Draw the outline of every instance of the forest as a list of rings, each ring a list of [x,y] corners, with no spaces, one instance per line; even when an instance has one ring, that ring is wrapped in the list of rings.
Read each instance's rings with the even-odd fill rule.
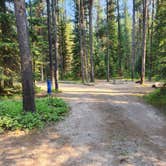
[[[22,92],[23,98],[23,111],[35,112],[35,91],[37,88],[37,82],[46,82],[50,81],[52,84],[52,88],[55,92],[59,92],[59,81],[68,80],[80,80],[84,85],[92,83],[96,80],[107,80],[107,82],[118,79],[123,79],[135,81],[143,85],[146,81],[162,81],[163,90],[165,89],[166,69],[166,58],[165,54],[166,48],[166,5],[164,0],[132,0],[107,0],[103,1],[97,0],[96,1],[90,0],[35,0],[1,0],[0,5],[0,90],[1,96],[12,95]]]
[[[28,34],[27,39],[30,44],[29,52],[26,54],[31,54],[32,64],[32,71],[30,71],[34,81],[43,81],[48,79],[55,80],[56,85],[58,80],[62,80],[71,79],[69,80],[81,79],[83,83],[92,82],[96,79],[107,79],[107,81],[115,77],[123,78],[140,79],[142,84],[145,79],[151,80],[163,80],[166,76],[166,58],[165,54],[166,46],[166,40],[165,19],[166,15],[165,2],[162,0],[153,0],[145,1],[135,0],[131,1],[123,0],[110,0],[102,1],[98,0],[94,1],[60,0],[59,1],[27,0],[24,7],[26,11],[27,19],[27,27]],[[20,18],[15,17],[16,10],[17,5],[23,5],[25,3],[19,4],[10,0],[2,0],[0,4],[1,13],[0,18],[0,89],[8,87],[12,87],[14,82],[21,80],[20,76],[21,64],[24,66],[24,57],[21,62],[19,52],[19,45],[17,39],[17,27],[18,29],[18,34],[22,27],[18,28],[16,25],[16,19],[18,19],[17,24],[19,24]],[[26,40],[24,36],[18,40]],[[55,90],[59,86],[55,85]],[[15,13],[14,10],[14,2],[15,4]]]
[[[153,165],[158,166],[166,165],[166,115],[166,0],[161,0],[0,0],[0,165],[26,165],[43,166],[47,165],[64,166],[120,166],[124,165],[141,166]]]

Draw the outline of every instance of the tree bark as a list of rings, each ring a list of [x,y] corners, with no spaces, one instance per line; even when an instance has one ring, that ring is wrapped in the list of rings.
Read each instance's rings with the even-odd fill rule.
[[[131,75],[132,79],[133,80],[134,80],[135,74],[135,0],[133,0],[133,10],[132,25],[132,77]]]
[[[142,63],[141,78],[141,84],[143,84],[145,79],[145,70],[146,56],[146,36],[147,22],[147,0],[143,0],[143,31],[142,46]]]
[[[57,33],[57,16],[58,8],[57,10],[58,3],[57,5],[57,0],[52,0],[52,11],[53,9],[52,14],[53,20],[53,24],[54,34],[53,32],[54,38],[54,52],[55,50],[54,54],[55,52],[54,58],[55,62],[54,67],[54,79],[55,83],[54,87],[55,85],[55,89],[57,92],[59,88],[58,81],[58,59],[57,61],[58,57],[57,59],[58,55],[58,48]]]
[[[50,0],[46,0],[47,4],[47,23],[48,33],[48,37],[49,51],[49,76],[52,81],[53,75],[53,69],[52,54],[52,44],[51,29],[51,16],[50,9],[51,5],[50,4]]]
[[[109,82],[110,78],[110,62],[109,47],[109,9],[108,11],[109,7],[109,0],[107,0],[106,3],[107,7],[106,5],[107,9],[107,27],[106,31],[107,37],[107,47],[106,62],[106,67],[107,65],[106,69],[107,67],[107,73],[106,71],[107,75],[107,82]]]
[[[121,77],[122,73],[122,50],[121,45],[122,47],[121,40],[121,32],[120,17],[120,13],[119,4],[119,0],[117,0],[117,14],[118,28],[118,49],[117,49],[119,60],[119,74]]]
[[[41,70],[40,68],[41,72],[41,81],[44,81],[44,71],[43,64],[41,64]]]
[[[84,24],[83,26],[84,22],[84,18],[83,14],[84,16],[84,11],[83,0],[78,0],[79,10],[79,22],[80,36],[80,49],[81,63],[81,70],[82,78],[82,82],[85,83],[85,60],[84,55],[83,40],[83,33],[84,27],[83,29]]]
[[[89,3],[89,35],[90,49],[90,57],[91,71],[90,75],[91,81],[92,82],[94,82],[94,65],[93,50],[93,27],[92,23],[93,25],[92,20],[92,14],[93,4],[93,0],[90,0]]]
[[[154,20],[154,3],[155,5],[154,0],[152,0],[152,11],[151,20],[152,18],[151,26],[150,41],[150,56],[149,61],[150,59],[149,72],[149,78],[150,82],[152,78],[152,68],[153,64],[152,66],[153,62],[152,48],[153,46],[153,34]]]
[[[88,56],[88,52],[86,42],[87,44],[87,33],[86,35],[87,20],[86,13],[87,7],[86,3],[88,3],[84,0],[82,0],[82,26],[83,24],[82,29],[82,38],[83,42],[82,43],[83,48],[84,52],[83,50],[84,55],[83,53],[84,60],[84,64],[85,80],[87,84],[89,81],[89,67],[88,63],[89,65]]]
[[[23,0],[14,0],[15,13],[16,17],[17,30],[18,36],[19,46],[21,57],[21,64],[22,78],[23,96],[23,110],[25,111],[29,111],[34,112],[35,110],[34,91],[33,83],[32,70],[32,63],[30,51],[29,40],[28,30],[27,25],[27,21],[25,5],[25,1]]]

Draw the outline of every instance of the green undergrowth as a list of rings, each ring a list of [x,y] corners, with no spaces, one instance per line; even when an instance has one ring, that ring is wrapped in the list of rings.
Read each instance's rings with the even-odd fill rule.
[[[51,122],[55,122],[61,119],[63,119],[63,116],[67,113],[69,109],[67,105],[62,99],[56,98],[39,98],[41,99],[36,99],[36,112],[34,113],[28,112],[26,113],[22,111],[22,101],[18,100],[6,100],[0,101],[0,133],[11,130],[30,130],[36,128],[40,128],[44,127],[45,124]]]
[[[166,89],[165,87],[163,88],[157,89],[149,94],[144,96],[145,101],[159,108],[160,108],[166,112]]]
[[[1,87],[0,91],[0,99],[11,99],[17,97],[21,97],[22,93],[22,89],[20,85],[16,85],[18,86],[15,86],[11,88],[6,88],[2,89]],[[40,87],[36,86],[35,87],[35,93],[37,94],[42,92],[43,91]]]

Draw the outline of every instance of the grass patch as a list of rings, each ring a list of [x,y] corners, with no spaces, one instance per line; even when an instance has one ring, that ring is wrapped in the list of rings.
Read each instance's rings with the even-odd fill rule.
[[[57,94],[62,93],[62,90],[58,90],[52,89],[52,92]]]
[[[22,101],[18,100],[8,100],[0,101],[0,133],[10,130],[18,130],[16,129],[23,130],[30,130],[36,128],[40,128],[44,127],[45,124],[51,122],[55,122],[61,119],[62,119],[65,114],[69,109],[67,105],[62,99],[54,98],[43,98],[39,99],[36,99],[36,110],[35,114],[30,112],[26,113],[22,111]]]
[[[145,101],[153,105],[162,109],[166,112],[166,88],[159,88],[161,89],[157,89],[149,94],[144,96]]]

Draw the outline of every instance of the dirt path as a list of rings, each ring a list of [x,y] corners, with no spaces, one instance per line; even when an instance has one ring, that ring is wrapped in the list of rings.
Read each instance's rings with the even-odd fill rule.
[[[5,166],[10,165],[27,166],[51,166],[49,165],[58,166],[130,166],[166,166],[166,119],[158,110],[144,103],[135,95],[140,95],[152,90],[148,87],[141,87],[133,83],[121,84],[114,85],[103,82],[99,82],[94,86],[87,86],[76,84],[61,84],[61,88],[63,92],[60,96],[68,102],[71,108],[69,116],[55,126],[48,127],[41,132],[25,135],[25,132],[21,135],[13,134],[0,136],[0,165]]]

